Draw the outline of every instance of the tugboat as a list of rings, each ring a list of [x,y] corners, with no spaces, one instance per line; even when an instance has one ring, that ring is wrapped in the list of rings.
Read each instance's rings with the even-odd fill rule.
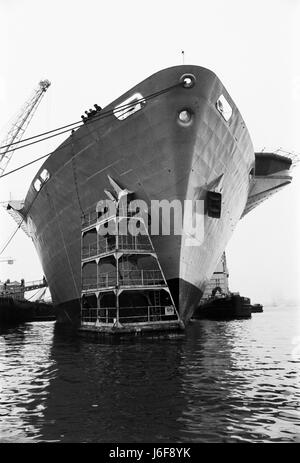
[[[26,300],[25,295],[26,288],[34,288],[46,286],[46,282],[42,280],[37,282],[30,282],[36,284],[30,284],[26,286],[23,279],[20,283],[16,281],[12,282],[8,280],[4,283],[0,283],[0,325],[5,324],[15,324],[36,321],[51,321],[56,319],[56,315],[52,303],[43,301],[44,300],[32,301]]]
[[[219,297],[212,297],[201,304],[199,306],[196,310],[193,315],[193,319],[208,319],[221,320],[225,319],[246,318],[251,318],[251,308],[250,299],[246,297],[242,297],[239,293],[232,293],[227,295],[223,295]]]
[[[263,311],[263,305],[261,304],[253,304],[251,307],[252,314],[253,313],[262,313]]]
[[[239,293],[233,293],[229,291],[229,274],[227,265],[225,252],[224,252],[215,272],[206,287],[206,290],[203,298],[194,313],[192,319],[212,319],[217,320],[241,318],[251,318],[251,313],[256,312],[262,312],[262,304],[257,304],[251,305],[251,301],[250,298],[241,296]]]

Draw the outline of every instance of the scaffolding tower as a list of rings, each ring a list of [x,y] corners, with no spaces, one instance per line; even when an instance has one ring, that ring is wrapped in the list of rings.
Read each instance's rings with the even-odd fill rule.
[[[178,313],[148,232],[147,226],[141,218],[127,211],[127,196],[119,202],[114,215],[108,217],[100,213],[86,213],[82,219],[82,280],[81,319],[80,332],[101,334],[126,333],[138,333],[158,331],[181,331],[184,327]],[[129,231],[132,229],[140,231],[133,234]]]

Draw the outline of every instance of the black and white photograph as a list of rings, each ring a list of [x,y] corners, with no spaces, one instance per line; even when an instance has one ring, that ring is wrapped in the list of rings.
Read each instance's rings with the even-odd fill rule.
[[[139,0],[51,0],[0,0],[1,31],[0,114],[0,444],[48,444],[53,450],[57,444],[98,444],[102,461],[199,461],[198,447],[204,444],[233,444],[300,443],[300,59],[300,0]]]

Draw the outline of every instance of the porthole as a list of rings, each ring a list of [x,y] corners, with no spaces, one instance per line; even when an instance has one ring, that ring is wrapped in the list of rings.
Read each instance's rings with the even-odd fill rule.
[[[184,125],[188,125],[191,123],[192,119],[192,112],[190,109],[186,108],[184,109],[182,109],[178,114],[178,119],[180,123]]]
[[[183,74],[180,79],[180,83],[181,82],[183,87],[186,88],[190,88],[194,87],[196,81],[196,77],[192,74]]]

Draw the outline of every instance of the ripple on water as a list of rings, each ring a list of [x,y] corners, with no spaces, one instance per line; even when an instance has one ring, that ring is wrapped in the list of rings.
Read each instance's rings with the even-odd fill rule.
[[[297,335],[296,310],[285,308],[281,310],[254,314],[251,320],[224,322],[201,321],[189,326],[185,337],[168,339],[143,339],[122,343],[89,343],[61,330],[52,323],[33,323],[0,331],[0,442],[7,442],[223,442],[299,442],[300,424],[300,396],[299,363],[292,358],[293,340]]]

